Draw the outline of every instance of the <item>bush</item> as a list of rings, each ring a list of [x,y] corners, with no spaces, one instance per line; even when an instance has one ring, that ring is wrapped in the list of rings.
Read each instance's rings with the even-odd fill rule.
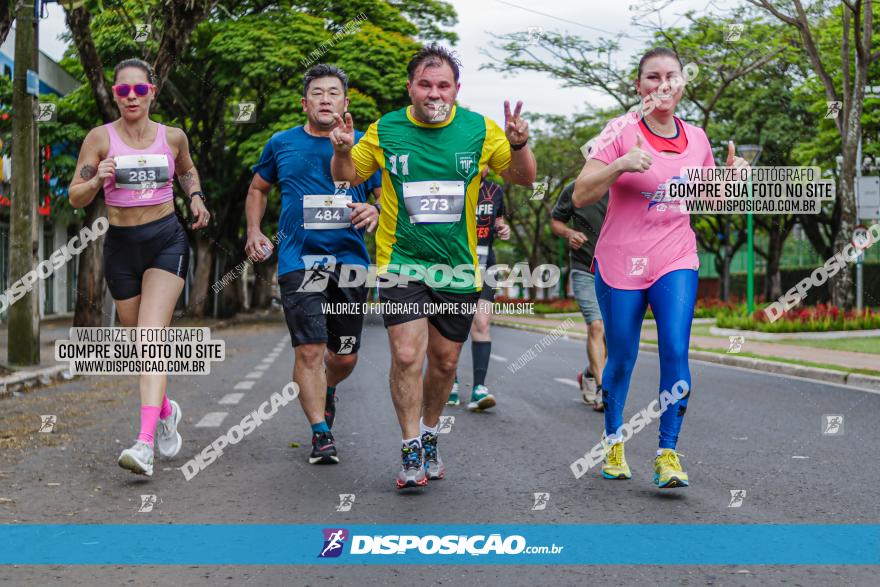
[[[880,313],[869,308],[860,313],[853,310],[844,311],[835,306],[820,304],[812,307],[804,307],[793,309],[783,314],[779,319],[772,323],[768,321],[763,311],[757,311],[750,317],[743,313],[723,312],[718,315],[716,323],[718,327],[739,329],[775,333],[880,329]]]
[[[694,311],[694,318],[716,318],[721,312],[729,312],[746,314],[746,303],[741,303],[725,302],[716,298],[699,298],[697,301]],[[650,306],[646,314],[646,318],[651,319],[655,318],[654,317]]]

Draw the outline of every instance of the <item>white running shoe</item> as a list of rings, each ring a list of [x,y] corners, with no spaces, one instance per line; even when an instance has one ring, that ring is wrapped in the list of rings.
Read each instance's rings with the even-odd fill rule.
[[[118,460],[119,466],[141,475],[152,476],[153,472],[153,448],[139,439],[131,448],[123,450]]]
[[[181,436],[178,432],[177,428],[182,415],[181,409],[176,401],[170,400],[172,411],[168,418],[159,421],[156,432],[158,452],[161,456],[167,458],[173,458],[178,454],[182,446],[182,440]]]
[[[598,390],[596,379],[590,374],[580,372],[577,377],[580,388],[582,392],[582,398],[584,403],[595,408],[597,404],[601,404],[602,399]]]

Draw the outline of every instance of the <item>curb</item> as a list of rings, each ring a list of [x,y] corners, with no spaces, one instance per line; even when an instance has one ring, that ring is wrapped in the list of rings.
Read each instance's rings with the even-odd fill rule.
[[[69,373],[65,374],[68,370],[67,365],[57,365],[55,366],[32,370],[23,370],[7,376],[0,378],[0,399],[9,397],[13,397],[15,393],[21,392],[25,392],[50,385],[59,380],[69,380],[73,378]]]
[[[689,350],[689,358],[696,360],[776,374],[793,376],[852,387],[857,387],[865,391],[880,393],[880,377],[846,372],[759,359],[750,357],[743,357],[733,354],[722,354],[705,351]],[[552,330],[531,325],[521,325],[497,321],[493,321],[492,324],[521,330],[546,334]],[[587,333],[571,332],[566,332],[565,337],[572,339],[587,340]],[[657,345],[639,342],[639,350],[657,353]]]
[[[721,328],[713,326],[710,330],[710,334],[718,336],[724,336],[739,335],[756,340],[763,341],[774,341],[790,339],[797,340],[829,340],[855,338],[872,337],[880,336],[880,329],[819,332],[770,333],[758,331]]]
[[[60,380],[68,381],[80,376],[69,374],[67,365],[63,364],[32,370],[22,370],[4,377],[0,377],[0,399],[12,397],[17,393],[33,391],[39,388],[48,386]],[[207,326],[213,329],[222,329],[246,323],[254,323],[262,321],[276,313],[281,314],[280,309],[270,309],[251,314],[247,314],[217,321]]]

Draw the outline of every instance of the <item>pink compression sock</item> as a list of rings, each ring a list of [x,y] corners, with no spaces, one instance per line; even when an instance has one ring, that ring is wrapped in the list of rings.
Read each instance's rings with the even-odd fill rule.
[[[153,446],[154,442],[154,435],[160,412],[160,407],[156,406],[141,406],[141,423],[140,432],[137,439]]]
[[[166,392],[163,398],[163,402],[159,414],[159,418],[163,420],[167,419],[172,413],[172,408]]]

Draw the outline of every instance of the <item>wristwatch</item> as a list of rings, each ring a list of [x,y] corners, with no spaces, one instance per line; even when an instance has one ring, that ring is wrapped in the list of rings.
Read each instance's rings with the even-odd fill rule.
[[[525,139],[527,140],[519,144],[512,144],[511,142],[511,150],[514,151],[518,151],[525,147],[528,143],[528,139]]]
[[[188,195],[188,198],[191,203],[192,199],[192,198],[197,196],[201,198],[204,204],[205,200],[205,197],[202,191],[196,191]]]

